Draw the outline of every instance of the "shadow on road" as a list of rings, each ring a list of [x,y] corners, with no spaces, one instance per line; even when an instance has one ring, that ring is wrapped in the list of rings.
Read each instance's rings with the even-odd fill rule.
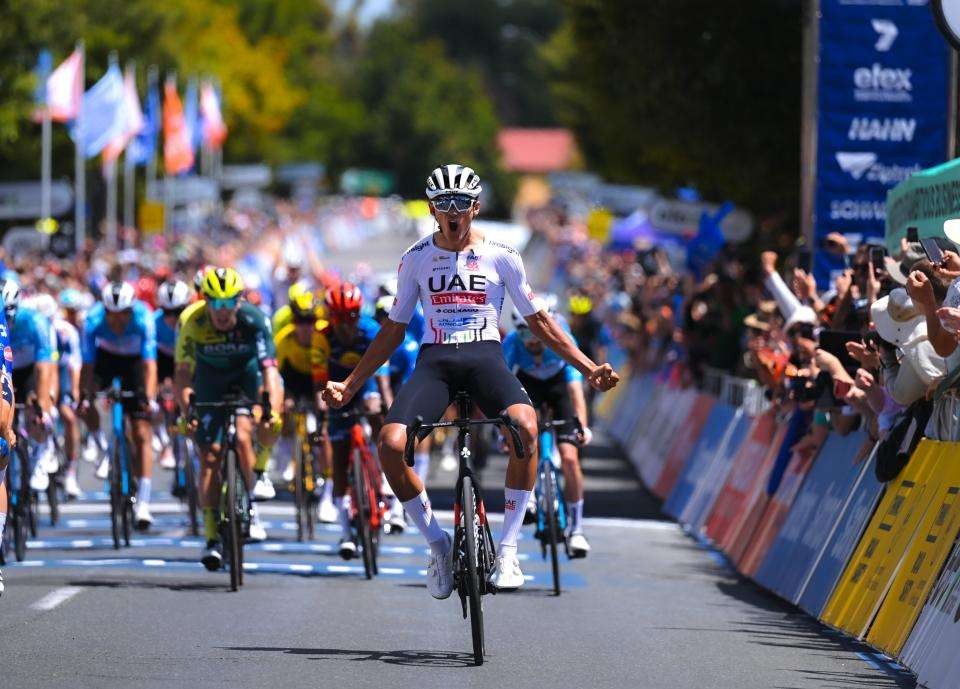
[[[148,589],[155,590],[160,589],[174,591],[225,591],[230,587],[224,582],[213,583],[191,582],[172,582],[160,580],[145,581],[119,580],[109,580],[105,579],[91,580],[87,579],[67,582],[69,586],[92,588],[137,589]]]
[[[219,647],[220,650],[226,650],[246,652],[269,652],[307,656],[312,660],[320,660],[336,658],[346,658],[352,661],[372,661],[395,665],[430,667],[474,667],[473,654],[468,652],[451,652],[420,650],[407,650],[385,651],[319,648],[272,647],[255,646]]]

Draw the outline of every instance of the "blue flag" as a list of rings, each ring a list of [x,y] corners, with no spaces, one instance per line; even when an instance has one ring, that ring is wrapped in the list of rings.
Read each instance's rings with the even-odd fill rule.
[[[136,166],[146,165],[154,155],[157,141],[161,126],[161,107],[158,86],[155,78],[151,78],[148,87],[144,117],[144,125],[140,132],[133,138],[128,146],[127,153]]]
[[[199,107],[199,100],[197,84],[195,79],[190,79],[185,93],[184,102],[184,115],[189,141],[195,155],[202,141],[202,130]]]
[[[46,97],[47,81],[53,67],[52,57],[49,50],[43,48],[38,57],[38,61],[34,70],[37,80],[37,85],[35,91],[35,103],[42,106],[46,105],[47,95]]]
[[[85,157],[91,158],[101,153],[105,146],[122,133],[125,125],[123,76],[117,64],[112,64],[102,78],[83,95],[79,123],[75,120],[70,130],[71,137],[78,142]]]
[[[702,277],[702,273],[707,266],[719,253],[726,242],[720,226],[722,221],[734,208],[734,204],[728,201],[721,205],[715,213],[711,214],[704,210],[701,216],[698,234],[691,240],[687,248],[687,265],[694,272],[698,279]]]

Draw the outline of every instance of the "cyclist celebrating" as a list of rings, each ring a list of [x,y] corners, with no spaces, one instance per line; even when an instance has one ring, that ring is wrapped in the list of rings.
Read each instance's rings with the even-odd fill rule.
[[[35,426],[41,445],[31,460],[34,464],[30,480],[30,488],[35,491],[45,491],[49,485],[49,474],[58,470],[52,435],[53,429],[52,410],[57,384],[57,352],[56,337],[49,320],[34,309],[21,304],[21,295],[19,285],[11,280],[5,280],[0,288],[9,330],[10,347],[13,351],[12,374],[12,386],[18,398],[25,401],[35,396],[41,412],[40,418],[36,417],[31,404],[27,409],[28,419]]]
[[[125,282],[109,282],[102,289],[101,301],[90,310],[85,319],[81,341],[82,360],[81,379],[84,419],[90,431],[96,435],[102,451],[107,452],[106,438],[100,427],[99,413],[91,402],[96,392],[109,389],[114,379],[119,377],[121,390],[138,393],[136,398],[124,398],[122,402],[125,414],[132,420],[135,474],[138,483],[135,514],[136,528],[146,531],[153,522],[149,507],[151,496],[153,454],[151,417],[157,413],[157,343],[152,313],[147,305],[136,299],[133,286]],[[110,459],[105,457],[96,475],[106,479]]]
[[[350,283],[343,283],[327,291],[326,296],[327,313],[330,318],[328,372],[330,381],[342,381],[349,378],[358,362],[366,358],[368,349],[379,336],[380,327],[372,318],[361,316],[362,298],[360,290]],[[338,511],[341,529],[340,556],[348,560],[356,554],[357,548],[351,528],[351,505],[346,496],[351,431],[354,420],[339,418],[334,413],[328,421],[328,432],[332,446],[333,470],[333,501]],[[389,368],[381,360],[372,372],[376,381],[367,374],[354,394],[360,393],[359,402],[364,413],[381,413],[384,396],[389,407],[390,400]]]
[[[271,448],[282,426],[280,412],[283,402],[282,384],[276,367],[274,343],[266,316],[257,307],[242,300],[243,283],[238,273],[232,268],[215,268],[207,271],[202,282],[202,289],[205,300],[203,307],[193,311],[178,331],[175,358],[176,384],[182,409],[189,409],[194,393],[198,403],[220,401],[223,397],[238,389],[251,400],[256,400],[262,387],[267,392],[271,408],[269,417],[254,410],[260,421],[259,440],[262,445]],[[222,545],[219,541],[217,507],[220,492],[219,443],[223,435],[226,410],[210,410],[191,425],[196,434],[201,460],[199,475],[199,501],[203,511],[206,544],[200,560],[210,572],[219,569],[223,564]],[[250,416],[239,416],[237,420],[238,458],[248,492],[253,486],[253,470],[255,459],[253,444],[254,422]],[[250,540],[259,541],[267,537],[259,518],[255,503],[251,503]]]
[[[324,396],[333,406],[342,406],[361,390],[366,380],[399,346],[418,299],[422,302],[427,326],[415,370],[391,406],[379,438],[381,464],[396,495],[403,501],[405,510],[431,546],[427,586],[434,598],[448,598],[453,589],[452,542],[433,514],[421,480],[403,461],[408,426],[420,415],[427,423],[438,420],[460,390],[467,391],[485,414],[492,417],[505,410],[519,425],[526,456],[520,457],[512,448],[506,476],[503,531],[491,583],[500,589],[518,588],[524,580],[515,551],[526,505],[536,478],[537,415],[525,390],[507,368],[503,358],[498,325],[503,296],[508,293],[533,333],[584,375],[591,386],[604,391],[614,387],[620,378],[609,364],[598,365],[584,355],[551,316],[539,304],[528,286],[520,254],[509,246],[488,239],[471,225],[479,211],[480,179],[471,168],[452,164],[436,168],[427,180],[426,194],[439,230],[408,248],[400,262],[396,302],[378,335],[352,372],[341,382],[329,382]]]
[[[582,429],[582,436],[558,428],[557,442],[565,484],[565,498],[570,508],[570,524],[568,546],[571,557],[585,557],[591,548],[582,531],[583,499],[583,478],[579,460],[578,443],[587,444],[592,436],[587,424],[587,408],[582,385],[583,377],[579,371],[558,356],[533,335],[525,319],[515,310],[512,315],[514,329],[503,341],[504,356],[508,367],[517,377],[537,408],[548,407],[554,420],[578,419]]]

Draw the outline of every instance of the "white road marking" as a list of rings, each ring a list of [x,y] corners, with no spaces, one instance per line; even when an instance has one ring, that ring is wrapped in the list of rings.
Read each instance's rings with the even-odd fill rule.
[[[31,609],[42,611],[48,611],[53,609],[80,593],[83,589],[79,587],[61,587],[49,593],[31,605]]]

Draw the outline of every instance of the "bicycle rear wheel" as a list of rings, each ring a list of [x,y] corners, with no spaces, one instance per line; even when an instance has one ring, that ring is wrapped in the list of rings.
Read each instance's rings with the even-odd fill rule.
[[[357,528],[366,579],[371,579],[375,573],[375,563],[370,522],[370,504],[366,475],[363,469],[363,460],[359,449],[354,449],[351,465],[355,506],[357,517]]]
[[[196,473],[194,461],[194,456],[186,439],[181,438],[174,446],[180,448],[181,458],[183,465],[188,512],[188,517],[191,535],[199,536],[199,511]]]
[[[296,437],[294,443],[294,454],[293,459],[295,471],[294,482],[294,493],[297,531],[297,541],[302,543],[305,539],[308,526],[307,522],[309,509],[307,505],[305,486],[305,476],[303,458],[303,451],[302,444],[299,437]]]
[[[226,464],[226,498],[224,507],[226,519],[225,547],[227,549],[231,591],[237,591],[241,583],[240,574],[242,567],[242,536],[240,528],[240,521],[237,508],[238,502],[237,489],[237,475],[238,471],[236,454],[234,450],[228,449],[224,460]]]
[[[479,523],[476,517],[475,494],[471,476],[465,476],[462,480],[460,497],[463,523],[466,565],[466,578],[464,582],[469,605],[474,660],[476,665],[482,665],[484,661],[484,634],[478,552]]]
[[[556,488],[553,467],[546,467],[543,473],[543,486],[542,497],[545,520],[546,539],[551,560],[554,596],[561,595],[558,550],[559,531],[555,506],[556,496]]]
[[[49,484],[46,492],[47,500],[50,512],[50,522],[53,527],[57,526],[59,519],[59,487],[60,473],[49,475]]]

